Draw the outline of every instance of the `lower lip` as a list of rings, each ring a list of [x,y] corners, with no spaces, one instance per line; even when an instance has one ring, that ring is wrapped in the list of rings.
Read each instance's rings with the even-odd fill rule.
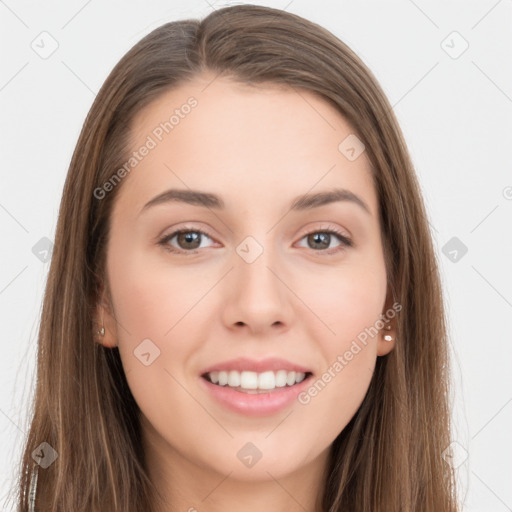
[[[299,383],[292,386],[287,386],[280,388],[276,388],[268,392],[253,394],[238,391],[226,386],[219,386],[210,382],[204,378],[200,376],[201,385],[223,406],[232,411],[249,416],[260,416],[271,415],[291,405],[297,397],[310,383],[311,374]]]

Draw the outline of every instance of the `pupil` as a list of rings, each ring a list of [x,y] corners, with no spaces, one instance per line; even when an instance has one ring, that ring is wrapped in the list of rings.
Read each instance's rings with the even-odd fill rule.
[[[311,235],[310,236],[315,244],[319,242],[322,246],[322,248],[327,247],[329,246],[328,240],[330,235],[327,233],[319,233]],[[319,236],[323,238],[323,243],[322,241],[318,242],[318,241]]]
[[[180,243],[183,241],[187,243],[185,245],[195,241],[197,245],[197,243],[199,239],[199,237],[198,233],[194,232],[188,232],[184,233],[179,234],[179,241]],[[198,245],[191,247],[194,248],[198,247]]]

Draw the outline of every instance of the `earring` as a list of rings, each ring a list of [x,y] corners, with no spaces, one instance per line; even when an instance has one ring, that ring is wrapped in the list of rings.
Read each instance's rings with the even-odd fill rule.
[[[387,341],[392,341],[392,336],[388,334],[387,333],[384,337],[384,340]],[[391,326],[389,325],[385,326],[384,329],[388,331],[391,330]]]
[[[103,318],[102,316],[102,326],[100,330],[98,331],[97,332],[98,335],[103,336],[105,335],[105,329],[103,323],[104,325]]]
[[[35,464],[32,471],[31,479],[29,489],[29,512],[35,512],[35,504],[37,488],[38,469],[38,465]]]

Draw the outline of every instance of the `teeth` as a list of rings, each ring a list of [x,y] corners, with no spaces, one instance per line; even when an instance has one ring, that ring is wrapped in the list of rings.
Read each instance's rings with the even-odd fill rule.
[[[284,370],[280,370],[276,372],[275,377],[275,383],[276,387],[282,387],[286,386],[287,382],[287,376],[288,372]]]
[[[240,373],[236,371],[230,371],[228,375],[227,382],[230,387],[236,387],[240,386],[241,380]]]
[[[275,375],[273,371],[267,371],[257,375],[258,388],[261,389],[273,389],[276,387],[275,382]]]
[[[227,386],[235,388],[239,387],[243,389],[252,390],[260,389],[261,390],[269,390],[281,387],[290,386],[303,381],[305,377],[305,373],[292,371],[280,370],[276,372],[270,371],[259,373],[251,371],[245,371],[239,372],[235,370],[228,371],[214,371],[207,374],[211,382],[223,386]]]
[[[227,372],[219,372],[219,377],[218,375],[219,381],[219,385],[222,386],[226,385],[228,382],[228,376]]]

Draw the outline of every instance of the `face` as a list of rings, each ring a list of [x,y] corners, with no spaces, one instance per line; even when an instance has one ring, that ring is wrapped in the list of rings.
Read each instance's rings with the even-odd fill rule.
[[[355,131],[333,107],[312,93],[268,86],[253,88],[205,75],[162,96],[135,118],[132,129],[132,150],[138,152],[120,186],[112,214],[106,269],[111,306],[98,308],[99,322],[103,318],[107,334],[100,341],[107,346],[118,345],[128,383],[142,413],[142,424],[148,452],[163,472],[171,462],[244,481],[282,477],[325,462],[329,447],[357,411],[367,391],[378,356],[386,355],[393,347],[379,321],[393,303],[387,300],[386,273],[379,223],[378,201],[365,151],[354,159],[354,152],[339,144]],[[345,190],[334,202],[297,200],[299,196]],[[194,197],[192,191],[208,194]]]

